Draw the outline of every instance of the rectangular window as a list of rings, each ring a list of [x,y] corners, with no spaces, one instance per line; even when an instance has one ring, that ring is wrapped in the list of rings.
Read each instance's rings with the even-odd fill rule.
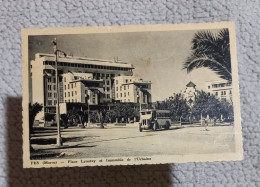
[[[73,88],[73,84],[71,84],[71,88]]]
[[[68,92],[68,97],[70,97],[70,92]]]
[[[218,96],[218,92],[216,92],[215,95]]]
[[[53,78],[53,83],[57,82],[56,81],[56,78]]]
[[[66,98],[66,91],[64,94]]]
[[[120,97],[122,97],[122,93],[120,93]]]
[[[126,90],[126,86],[124,84],[124,90]]]
[[[110,94],[107,94],[107,98],[110,98]]]
[[[48,100],[48,105],[52,105],[52,100]]]
[[[108,88],[107,86],[107,92],[111,91],[110,90],[109,86]]]
[[[53,89],[56,90],[56,85],[53,85]]]
[[[120,91],[122,91],[122,86],[120,86]]]
[[[124,97],[126,97],[126,93],[124,93]]]
[[[64,87],[65,91],[66,89],[66,84]]]
[[[118,92],[116,96],[117,96],[118,99]]]
[[[75,91],[75,95],[77,95],[77,91]]]
[[[118,84],[118,80],[116,80],[116,84]]]
[[[73,102],[74,102],[73,98],[72,101]]]
[[[128,97],[130,95],[129,91],[128,93]]]
[[[109,80],[107,80],[107,85],[109,85]]]
[[[96,101],[94,97],[92,100],[93,104],[95,104],[95,100]]]
[[[68,89],[70,89],[70,84],[68,84]]]
[[[57,100],[54,100],[54,105],[58,104],[57,103]]]
[[[56,92],[55,94],[54,92],[54,98],[58,97],[57,96]]]
[[[118,91],[118,87],[116,87],[116,91]]]

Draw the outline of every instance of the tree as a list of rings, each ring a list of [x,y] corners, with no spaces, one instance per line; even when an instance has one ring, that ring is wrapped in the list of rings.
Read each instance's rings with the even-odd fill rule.
[[[126,119],[136,117],[140,116],[139,115],[139,107],[138,107],[133,103],[116,103],[112,111],[112,115],[116,118],[122,118]]]
[[[43,105],[36,102],[36,103],[33,104],[29,103],[29,130],[31,134],[33,131],[33,126],[35,118],[38,113],[42,111]]]
[[[107,111],[107,106],[103,105],[98,105],[98,108],[97,113],[100,123],[101,123],[100,128],[104,128],[104,123],[106,116],[108,109]]]
[[[71,121],[73,123],[80,123],[81,127],[84,128],[84,123],[88,120],[86,119],[86,115],[83,110],[83,108],[82,110],[83,104],[82,106],[78,104],[73,104],[71,110],[70,108],[65,116],[63,115],[61,116],[62,120],[64,120],[66,124],[66,120]]]
[[[222,29],[218,34],[214,34],[209,31],[201,31],[196,33],[192,41],[191,54],[184,63],[184,69],[186,69],[188,73],[197,68],[205,67],[210,69],[216,73],[222,78],[231,82],[232,82],[231,65],[230,50],[229,33],[228,29]]]
[[[184,98],[183,94],[179,93],[178,94],[174,94],[174,96],[169,99],[168,99],[164,101],[158,102],[157,100],[155,107],[156,109],[163,110],[170,110],[170,114],[172,119],[175,120],[180,120],[180,118],[184,118],[188,116],[190,109],[185,98]]]
[[[186,99],[184,98],[183,94],[179,93],[178,94],[174,94],[173,99],[171,101],[170,108],[170,112],[172,116],[176,119],[176,118],[181,120],[181,118],[185,118],[189,115],[190,109],[190,108],[187,103]]]
[[[213,95],[210,95],[210,94],[203,91],[198,91],[198,93],[196,96],[194,104],[192,108],[192,112],[196,117],[198,120],[202,114],[202,116],[206,117],[208,114],[210,119],[211,119],[215,117],[219,119],[220,119],[221,115],[226,118],[233,118],[233,105],[225,101],[221,101]]]

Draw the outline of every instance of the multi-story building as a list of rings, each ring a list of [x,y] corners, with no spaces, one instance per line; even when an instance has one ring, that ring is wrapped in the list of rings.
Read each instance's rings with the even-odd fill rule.
[[[151,92],[151,82],[149,81],[145,81],[142,79],[132,76],[118,76],[120,77],[115,77],[115,100],[117,100],[121,102],[129,102],[136,103],[147,104],[152,103]]]
[[[221,81],[216,81],[206,82],[206,91],[213,95],[214,95],[220,99],[225,101],[232,102],[232,84],[230,82],[223,80]]]
[[[86,103],[88,98],[88,103],[91,105],[96,105],[103,101],[103,96],[102,98],[104,91],[103,84],[103,80],[96,80],[93,78],[93,74],[89,73],[74,73],[70,72],[72,73],[66,73],[62,75],[62,82],[61,84],[63,88],[61,91],[63,97],[61,97],[60,102],[63,103]]]
[[[93,76],[93,80],[103,80],[103,85],[104,93],[103,102],[112,102],[115,98],[115,89],[114,78],[120,76],[132,76],[134,68],[132,64],[125,63],[121,61],[117,60],[106,60],[83,57],[65,56],[58,56],[57,61],[58,61],[59,83],[60,98],[61,102],[69,101],[71,102],[80,99],[77,97],[71,96],[71,92],[67,100],[67,94],[65,100],[65,93],[63,96],[63,90],[65,91],[64,84],[63,86],[64,80],[62,80],[63,76],[70,72],[77,73],[82,73],[91,74],[90,77]],[[56,110],[55,107],[57,100],[56,90],[55,65],[55,54],[49,54],[37,53],[35,56],[35,60],[31,60],[30,79],[30,102],[33,103],[37,102],[43,104],[44,108],[43,112],[42,112],[37,115],[37,119],[43,119],[45,113],[55,113]],[[83,84],[90,81],[84,81],[74,80],[74,84],[80,82]],[[66,86],[66,90],[68,89]]]

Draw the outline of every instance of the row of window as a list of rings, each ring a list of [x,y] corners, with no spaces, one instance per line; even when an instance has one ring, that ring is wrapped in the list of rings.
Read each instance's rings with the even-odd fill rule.
[[[52,97],[52,93],[48,92],[47,95],[48,97]],[[55,99],[57,96],[57,94],[56,93],[53,94],[54,96]]]
[[[53,106],[51,105],[56,105],[57,104],[57,100],[54,100],[54,103],[52,100],[48,100],[47,103],[48,105]]]
[[[48,77],[47,80],[48,83],[52,83],[50,82],[55,83],[56,83],[56,78],[54,77]]]
[[[125,78],[124,83],[132,82],[132,79],[128,79],[130,80],[126,79]],[[116,80],[116,84],[118,84],[118,80]]]
[[[58,66],[74,67],[85,68],[102,69],[111,70],[128,71],[133,71],[131,70],[133,69],[129,68],[118,67],[108,66],[93,65],[87,64],[72,63],[62,62],[58,62]],[[44,61],[43,64],[46,65],[53,65],[54,67],[55,63],[54,61]]]
[[[67,99],[69,100],[65,100],[65,103],[68,103],[73,102],[71,103],[76,102],[77,102],[77,99],[71,99],[73,100]],[[94,104],[96,104],[96,99],[94,97],[92,100],[93,105]]]
[[[222,83],[220,84],[214,84],[213,83],[212,88],[217,88],[231,86],[231,84],[229,83]],[[210,86],[208,86],[208,89],[210,89]]]
[[[226,91],[221,91],[220,94],[222,95],[226,95]],[[232,90],[229,90],[229,94],[232,94]],[[215,95],[218,96],[218,92],[215,92]]]
[[[129,97],[130,93],[128,92],[127,94],[125,91],[124,96],[125,98],[128,94]],[[124,94],[120,93],[120,97],[123,97],[123,95]],[[117,97],[118,99],[119,95],[117,92]]]
[[[122,86],[116,87],[116,91],[119,91],[119,87],[121,92],[122,91],[122,87],[123,87],[125,91],[127,87],[129,90],[129,85],[124,85]]]
[[[64,92],[64,97],[70,97],[70,92]],[[71,95],[73,98],[74,94],[76,96],[77,95],[77,91],[74,91],[76,92],[71,91]]]
[[[68,85],[64,85],[64,89],[66,90],[67,89],[71,89],[69,88],[73,89],[73,87],[76,87],[76,83],[69,83]]]
[[[52,90],[52,86],[54,91],[55,89],[56,91],[56,85],[47,85],[47,90]]]

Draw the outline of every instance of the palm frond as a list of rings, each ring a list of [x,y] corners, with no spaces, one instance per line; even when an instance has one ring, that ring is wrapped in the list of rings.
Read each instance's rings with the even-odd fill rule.
[[[229,34],[228,29],[222,29],[216,36],[212,32],[206,31],[201,31],[196,33],[192,41],[191,53],[187,59],[184,63],[183,69],[187,69],[188,73],[195,69],[204,67],[212,70],[216,73],[222,78],[227,80],[232,81],[231,70],[230,48],[229,43]]]

